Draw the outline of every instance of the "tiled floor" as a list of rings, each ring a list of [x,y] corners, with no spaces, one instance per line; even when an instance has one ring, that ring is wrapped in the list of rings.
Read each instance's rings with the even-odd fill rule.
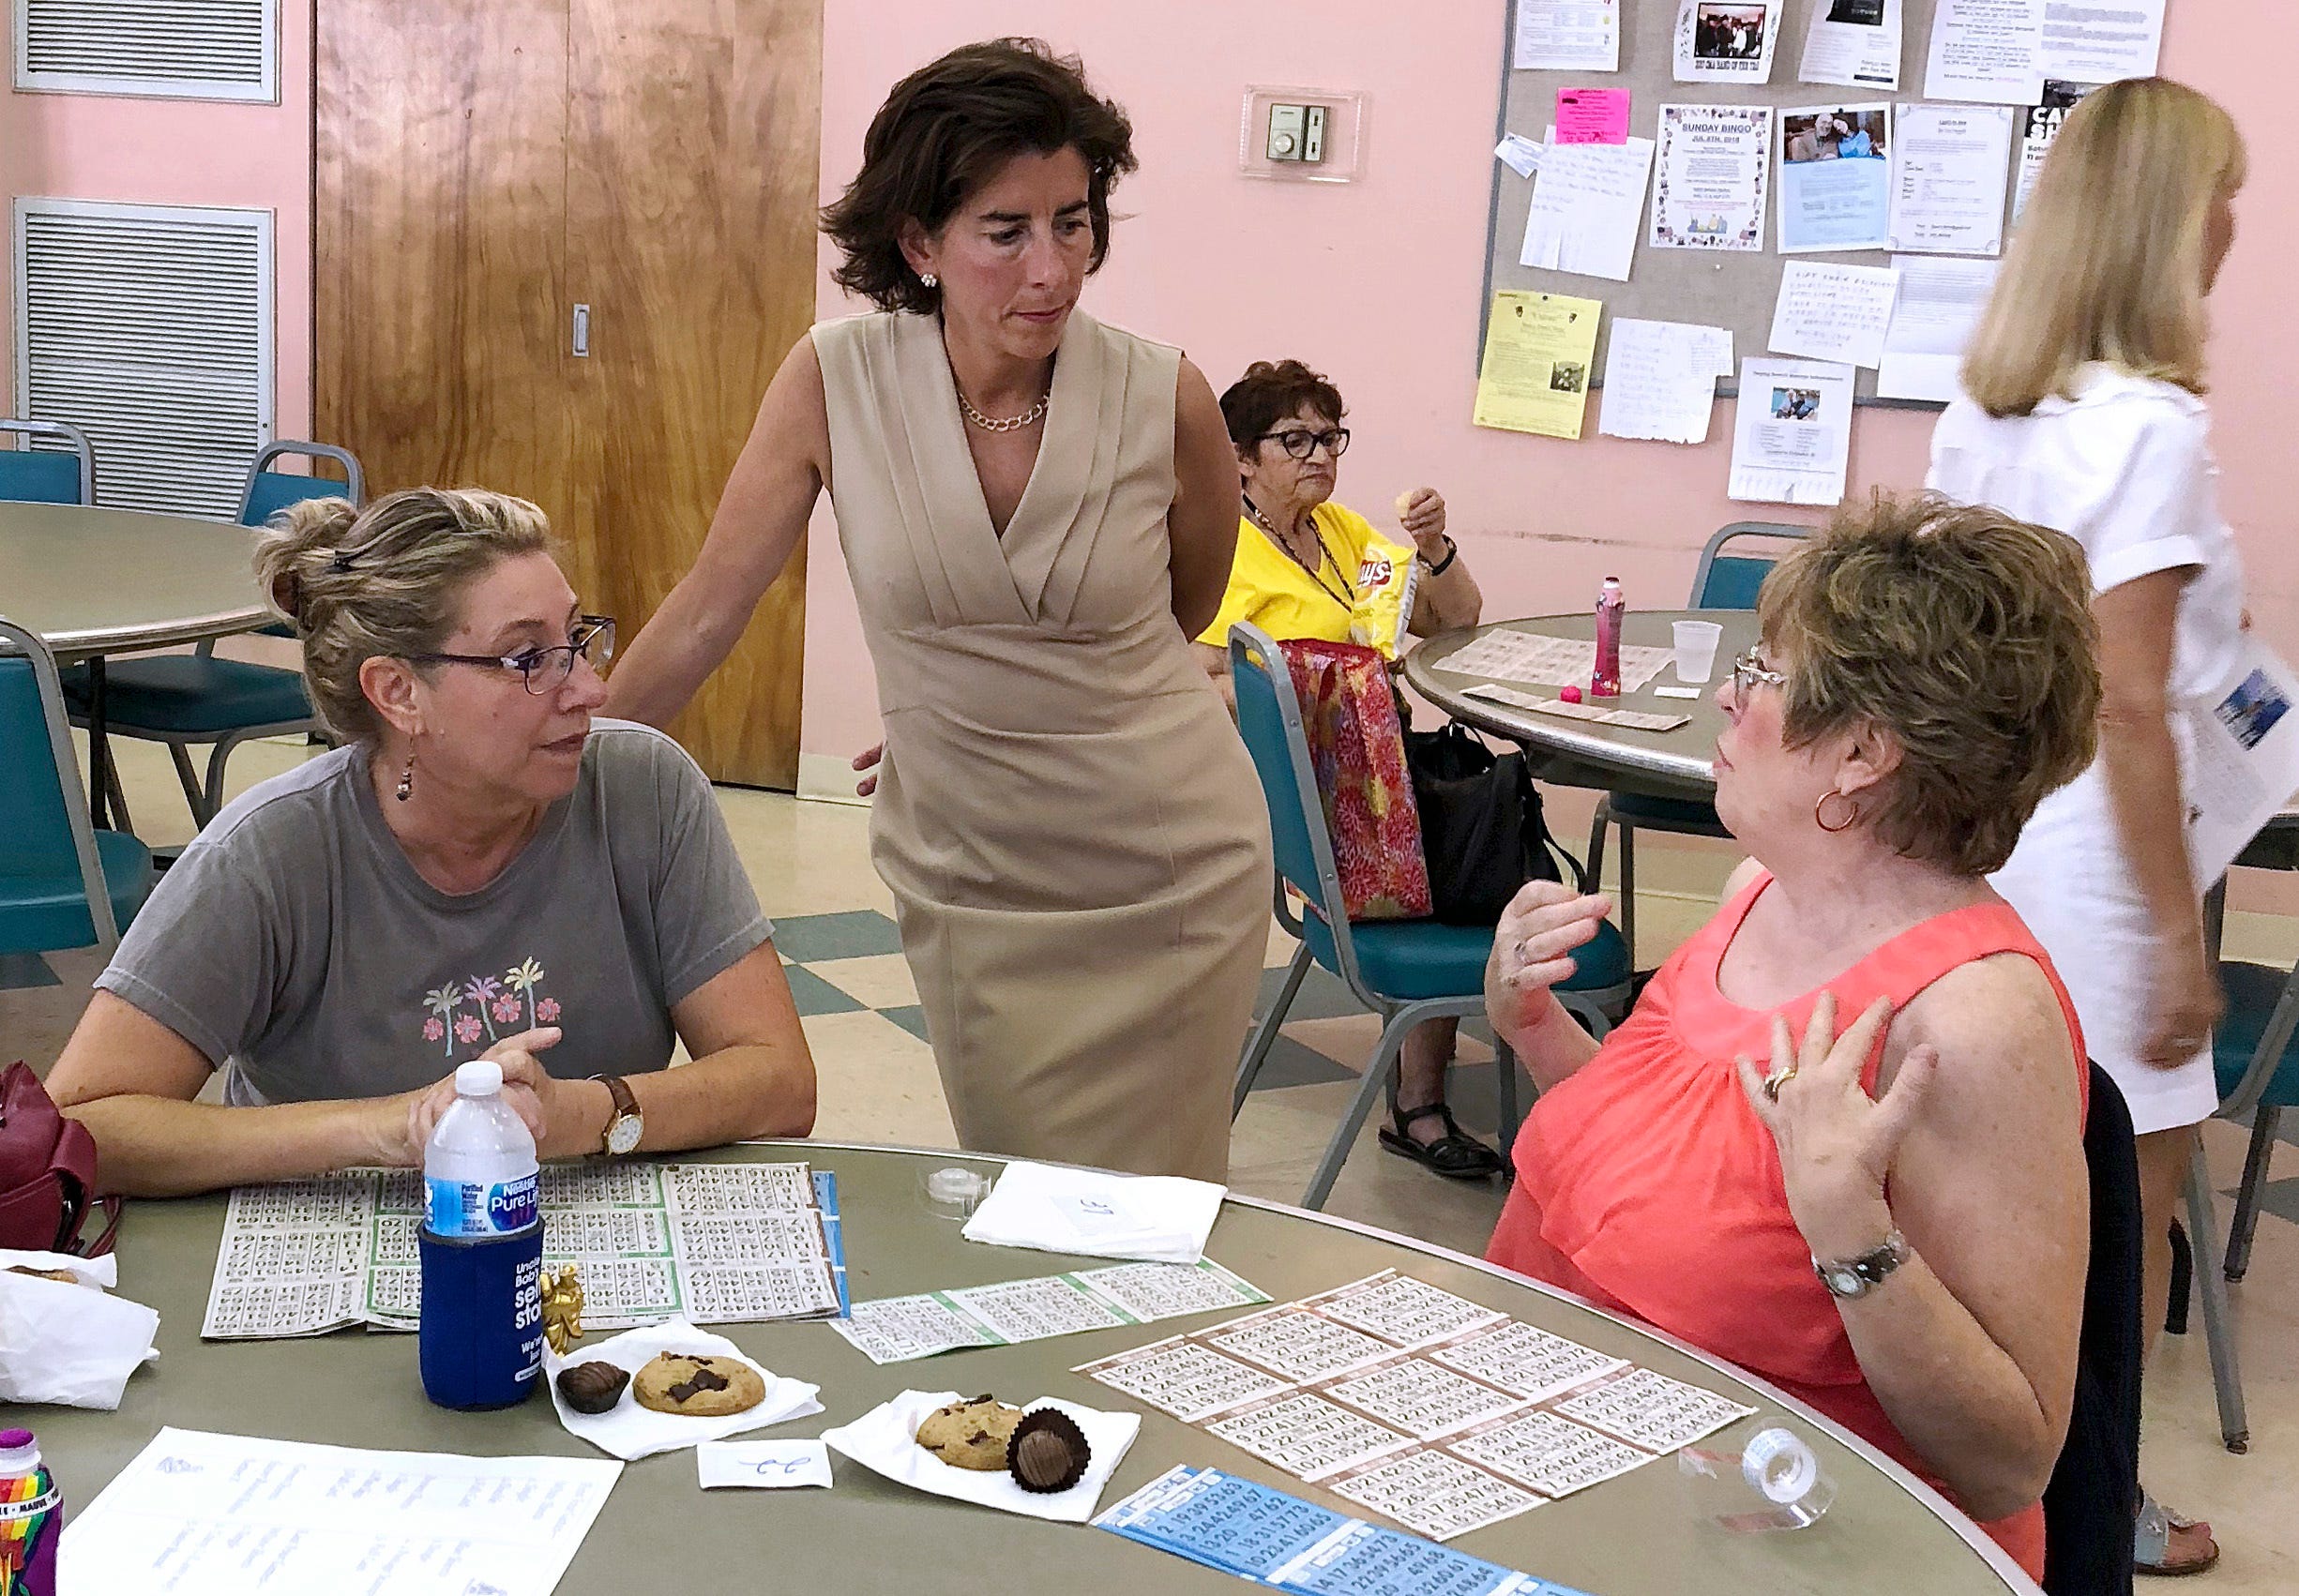
[[[947,1147],[953,1137],[885,890],[870,867],[863,810],[731,790],[721,795],[731,829],[777,933],[821,1077],[820,1137]],[[2226,1552],[2222,1565],[2199,1589],[2235,1592],[2299,1590],[2299,1526],[2291,1510],[2299,1450],[2299,1152],[2284,1152],[2246,1281],[2232,1288],[2250,1408],[2251,1452],[2233,1457],[2220,1447],[2201,1333],[2168,1342],[2148,1384],[2148,1478],[2159,1497],[2214,1521]],[[1335,980],[1315,971],[1297,1000],[1291,1023],[1236,1124],[1231,1176],[1238,1191],[1288,1201],[1296,1200],[1372,1046],[1377,1030]],[[1503,1197],[1501,1185],[1445,1182],[1379,1149],[1369,1126],[1357,1141],[1328,1205],[1330,1212],[1472,1253],[1481,1252]],[[0,1060],[23,1056],[43,1070],[63,1044],[98,965],[89,954],[0,959]],[[1648,840],[1641,847],[1640,951],[1650,963],[1706,918],[1728,860]],[[131,745],[121,760],[140,830],[155,842],[182,841],[190,825],[158,751]],[[1452,1095],[1463,1123],[1490,1137],[1495,1122],[1489,1047],[1466,1034]],[[2239,913],[2229,920],[2230,953],[2287,963],[2299,955],[2299,922]],[[2216,1186],[2230,1193],[2240,1170],[2245,1133],[2216,1123],[2205,1134]],[[295,747],[257,745],[234,757],[234,790],[302,757]],[[1292,946],[1273,926],[1263,990],[1273,991]]]

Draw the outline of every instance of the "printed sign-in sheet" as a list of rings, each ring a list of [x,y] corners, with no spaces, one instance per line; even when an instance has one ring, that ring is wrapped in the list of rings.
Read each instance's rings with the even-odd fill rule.
[[[547,1269],[576,1265],[584,1296],[583,1323],[593,1329],[621,1329],[682,1317],[702,1324],[835,1316],[841,1306],[818,1186],[804,1164],[722,1166],[620,1163],[545,1167],[539,1180]],[[320,1333],[355,1324],[413,1330],[420,1314],[420,1271],[416,1236],[424,1200],[416,1171],[364,1169],[280,1184],[236,1188],[230,1201],[202,1335],[209,1339],[270,1338]]]
[[[1529,1325],[1410,1276],[1388,1271],[1336,1289],[1081,1365],[1078,1371],[1219,1438],[1298,1478],[1323,1485],[1362,1507],[1440,1542],[1513,1515],[1641,1466],[1755,1410]]]

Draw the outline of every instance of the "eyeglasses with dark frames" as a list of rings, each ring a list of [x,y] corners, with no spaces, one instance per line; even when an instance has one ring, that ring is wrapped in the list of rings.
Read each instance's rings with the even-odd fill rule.
[[[1254,442],[1278,441],[1289,457],[1298,460],[1308,460],[1320,446],[1336,458],[1345,453],[1352,435],[1347,428],[1333,428],[1318,431],[1302,429],[1283,429],[1259,435]]]
[[[1788,679],[1785,675],[1762,666],[1758,645],[1751,644],[1735,658],[1732,669],[1732,680],[1735,699],[1745,698],[1759,682],[1777,688],[1785,686]]]
[[[412,664],[458,663],[519,672],[528,694],[542,695],[554,691],[569,679],[578,655],[598,668],[612,659],[615,639],[615,623],[611,616],[580,615],[567,644],[545,647],[531,646],[513,655],[499,656],[454,653],[428,653],[403,656]]]

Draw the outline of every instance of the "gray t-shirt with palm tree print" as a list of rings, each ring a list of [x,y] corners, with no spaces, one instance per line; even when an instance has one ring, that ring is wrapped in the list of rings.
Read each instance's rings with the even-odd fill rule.
[[[703,775],[673,741],[648,727],[596,721],[572,794],[550,806],[534,839],[491,884],[470,895],[446,895],[421,879],[386,825],[361,748],[338,749],[258,786],[224,809],[163,877],[97,984],[168,1027],[225,1071],[225,1101],[237,1105],[379,1096],[434,1083],[504,1037],[542,1023],[562,1027],[565,1038],[539,1058],[553,1076],[639,1074],[666,1066],[674,1044],[669,1008],[772,937]]]

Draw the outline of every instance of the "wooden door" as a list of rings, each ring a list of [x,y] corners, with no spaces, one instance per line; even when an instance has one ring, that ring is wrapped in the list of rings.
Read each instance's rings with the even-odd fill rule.
[[[318,10],[315,239],[315,428],[361,455],[375,492],[430,481],[498,487],[541,504],[569,549],[569,580],[632,637],[690,565],[768,377],[813,315],[821,0],[321,0]],[[737,649],[673,729],[716,781],[795,787],[803,625],[803,558],[776,584]],[[572,352],[573,309],[589,307],[589,354]]]

